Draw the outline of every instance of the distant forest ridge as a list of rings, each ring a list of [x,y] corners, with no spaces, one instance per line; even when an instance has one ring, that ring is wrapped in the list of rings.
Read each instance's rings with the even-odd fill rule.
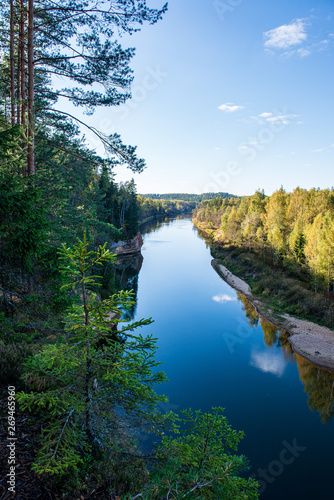
[[[238,196],[234,195],[224,192],[211,192],[209,193],[198,194],[184,193],[177,193],[155,194],[152,193],[148,194],[142,194],[141,196],[144,198],[149,198],[155,200],[176,200],[189,201],[199,203],[204,200],[208,200],[213,199],[219,197],[224,199],[224,198],[228,199],[233,198],[239,198]]]

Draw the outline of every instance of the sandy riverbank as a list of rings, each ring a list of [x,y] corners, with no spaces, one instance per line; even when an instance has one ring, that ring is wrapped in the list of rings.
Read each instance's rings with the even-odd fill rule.
[[[280,328],[285,330],[290,333],[289,341],[294,351],[308,360],[312,363],[322,368],[334,371],[334,331],[314,323],[308,321],[295,318],[285,314],[278,316],[271,309],[267,308],[253,295],[249,286],[246,282],[231,273],[226,267],[222,265],[218,259],[213,259],[211,263],[216,272],[231,286],[246,297],[253,305],[258,313],[266,319]]]

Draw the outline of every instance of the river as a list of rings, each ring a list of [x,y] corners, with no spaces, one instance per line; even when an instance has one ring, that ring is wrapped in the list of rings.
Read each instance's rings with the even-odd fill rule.
[[[240,443],[238,452],[247,455],[251,464],[250,472],[261,483],[261,499],[276,500],[286,499],[300,500],[333,499],[334,401],[334,373],[319,369],[292,352],[286,333],[278,330],[257,315],[251,304],[221,279],[211,266],[210,249],[190,220],[180,218],[156,224],[144,233],[143,260],[138,278],[137,306],[134,312],[134,319],[153,317],[154,323],[143,330],[143,334],[153,333],[158,339],[157,360],[163,361],[162,368],[170,380],[157,389],[169,397],[169,403],[160,407],[162,411],[178,411],[185,408],[208,410],[213,406],[222,406],[233,429],[245,431],[246,436]]]

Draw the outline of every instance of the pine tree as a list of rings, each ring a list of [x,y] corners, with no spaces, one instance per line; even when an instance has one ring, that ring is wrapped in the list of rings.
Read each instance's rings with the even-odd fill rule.
[[[233,454],[244,434],[232,429],[223,413],[223,409],[218,407],[204,414],[199,410],[195,412],[188,410],[181,412],[181,417],[175,417],[172,436],[164,436],[161,444],[157,450],[158,461],[153,463],[150,481],[143,493],[143,498],[150,500],[169,497],[178,500],[185,498],[221,500],[240,499],[256,500],[258,496],[258,483],[252,478],[246,479],[240,476],[249,468],[246,456]]]
[[[131,333],[138,328],[151,323],[150,319],[137,321],[129,324],[124,322],[123,313],[133,305],[131,292],[123,291],[101,302],[89,289],[97,286],[97,277],[91,274],[92,270],[106,262],[113,262],[116,258],[102,245],[96,252],[88,250],[89,243],[85,239],[72,248],[63,245],[59,255],[63,261],[63,273],[69,279],[66,288],[77,288],[81,296],[81,304],[76,305],[68,315],[64,337],[46,345],[27,362],[25,380],[32,390],[18,394],[18,400],[22,408],[43,413],[45,420],[40,446],[34,466],[37,472],[64,475],[78,471],[84,460],[90,463],[102,454],[108,461],[111,455],[118,456],[127,451],[126,444],[130,441],[131,429],[151,429],[161,420],[154,410],[158,401],[165,401],[164,397],[156,394],[152,388],[166,379],[163,373],[154,370],[159,364],[153,359],[156,349],[154,337]],[[124,428],[129,429],[124,435]]]
[[[35,138],[36,120],[39,116],[57,128],[59,114],[75,119],[79,124],[86,126],[100,138],[108,154],[122,164],[126,164],[134,171],[141,172],[145,164],[143,160],[137,158],[134,147],[124,145],[118,134],[107,135],[64,111],[56,111],[52,105],[60,97],[67,99],[77,106],[84,106],[88,114],[93,113],[97,106],[112,106],[125,102],[131,95],[129,90],[132,79],[132,72],[128,64],[134,53],[134,49],[123,49],[117,39],[124,32],[131,34],[139,30],[144,21],[153,24],[159,20],[167,9],[167,4],[160,9],[148,9],[145,0],[102,0],[95,5],[85,1],[62,0],[56,3],[50,0],[9,0],[9,4],[0,11],[3,30],[0,43],[8,61],[12,127],[16,123],[23,125],[22,132],[27,142],[27,175],[35,174]],[[52,75],[59,76],[69,84],[61,90],[56,90],[50,87],[50,79]],[[94,83],[98,84],[104,90],[91,90]],[[49,83],[47,87],[39,85],[38,80]]]

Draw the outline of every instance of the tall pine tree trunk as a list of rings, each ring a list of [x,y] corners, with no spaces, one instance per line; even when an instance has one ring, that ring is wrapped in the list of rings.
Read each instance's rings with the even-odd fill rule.
[[[13,127],[15,124],[15,79],[14,56],[14,0],[10,0],[10,86],[11,108],[11,123]]]
[[[21,123],[21,47],[22,41],[20,29],[21,28],[20,17],[19,18],[19,30],[17,48],[17,91],[16,106],[17,104],[16,118],[17,124],[20,125]],[[19,17],[20,15],[20,5],[19,7]]]
[[[34,141],[34,0],[28,0],[28,74],[28,144],[27,167],[27,172],[28,176],[34,175],[35,173]]]
[[[85,432],[87,439],[88,443],[93,443],[93,438],[91,430],[91,417],[90,413],[91,401],[90,387],[92,375],[92,369],[91,348],[89,334],[88,329],[89,317],[89,313],[87,305],[87,293],[84,282],[82,282],[82,292],[84,311],[85,315],[86,337],[86,363],[85,386]]]
[[[18,0],[18,10],[19,32],[18,39],[17,62],[17,124],[24,124],[23,102],[25,90],[25,72],[24,49],[24,18],[24,0]]]
[[[25,125],[26,119],[25,121],[26,107],[26,89],[25,66],[25,16],[26,12],[25,7],[25,0],[20,0],[20,27],[19,31],[20,35],[20,57],[19,55],[20,63],[21,87],[21,121],[22,125]]]

